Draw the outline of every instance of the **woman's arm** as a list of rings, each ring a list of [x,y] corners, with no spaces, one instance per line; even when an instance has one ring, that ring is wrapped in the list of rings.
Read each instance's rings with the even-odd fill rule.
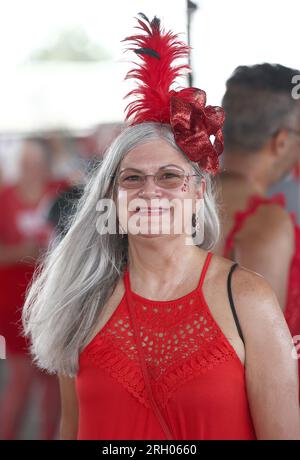
[[[242,268],[238,268],[232,279],[232,285],[235,304],[244,336],[246,357],[245,365],[248,399],[257,437],[257,439],[279,440],[286,439],[300,439],[300,420],[298,386],[298,362],[293,355],[293,346],[292,339],[272,287],[261,276]]]
[[[68,376],[59,375],[59,381],[61,400],[61,411],[60,434],[60,440],[68,440],[77,439],[78,421],[78,403],[76,391],[74,378],[66,377]]]

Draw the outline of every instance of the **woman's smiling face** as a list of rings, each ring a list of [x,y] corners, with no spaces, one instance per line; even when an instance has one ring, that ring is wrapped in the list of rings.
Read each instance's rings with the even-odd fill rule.
[[[185,233],[184,229],[187,222],[191,222],[197,199],[202,201],[206,184],[203,178],[199,184],[199,179],[193,176],[183,177],[184,176],[196,174],[191,165],[180,152],[173,148],[167,141],[160,139],[147,142],[138,146],[129,151],[122,161],[117,176],[117,185],[116,196],[118,215],[121,227],[128,233],[137,234],[148,237],[164,234]],[[146,177],[145,184],[141,180],[141,175],[149,175],[156,174],[161,173],[161,182],[155,183],[153,176]],[[181,228],[181,233],[175,230]],[[168,224],[164,227],[163,222]]]

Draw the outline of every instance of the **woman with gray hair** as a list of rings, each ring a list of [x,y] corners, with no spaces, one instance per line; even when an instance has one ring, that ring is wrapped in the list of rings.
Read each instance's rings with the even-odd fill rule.
[[[220,130],[223,119],[221,108],[205,106],[205,93],[194,88],[165,94],[158,85],[152,94],[164,96],[158,111],[157,100],[130,112],[135,115],[134,123],[123,131],[107,151],[100,165],[87,185],[66,235],[50,252],[42,264],[28,293],[23,313],[24,332],[31,338],[33,358],[39,366],[59,375],[62,400],[61,439],[299,439],[299,414],[296,406],[297,394],[296,363],[292,356],[293,349],[290,335],[274,293],[262,277],[238,266],[235,273],[233,304],[231,284],[232,261],[213,255],[211,250],[218,238],[219,226],[214,197],[212,173],[217,167],[222,141]],[[178,58],[187,52],[171,33],[162,35],[157,17],[150,24],[145,16],[139,23],[146,32],[146,36],[139,35],[136,52],[142,56],[144,68],[153,76],[166,74],[164,45]],[[208,139],[212,133],[216,139],[213,146]],[[146,102],[153,96],[144,94]],[[189,128],[186,122],[189,109]]]

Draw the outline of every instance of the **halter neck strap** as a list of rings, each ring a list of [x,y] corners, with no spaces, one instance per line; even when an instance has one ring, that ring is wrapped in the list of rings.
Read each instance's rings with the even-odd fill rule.
[[[198,285],[198,289],[201,289],[203,285],[205,278],[207,272],[212,258],[213,257],[213,253],[209,251],[207,254],[203,267],[201,271],[201,273]]]
[[[213,255],[213,253],[209,251],[205,259],[200,275],[198,285],[196,289],[201,289],[203,285],[205,278],[207,272]],[[128,269],[128,265],[126,265],[124,271],[124,281],[125,289],[129,292],[135,294],[132,290],[131,287],[129,270]]]

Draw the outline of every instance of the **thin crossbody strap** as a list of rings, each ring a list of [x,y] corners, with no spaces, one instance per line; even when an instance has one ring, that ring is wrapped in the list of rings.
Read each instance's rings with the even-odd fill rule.
[[[233,299],[231,283],[231,280],[233,272],[238,266],[238,263],[234,263],[231,267],[227,280],[227,284],[228,296],[231,309],[238,332],[241,339],[244,344],[245,344],[244,338],[236,310]]]
[[[128,273],[124,277],[125,286],[126,290],[126,294],[129,311],[131,316],[132,324],[136,340],[139,358],[142,371],[144,379],[146,391],[147,391],[150,403],[154,413],[158,420],[163,431],[165,435],[168,440],[173,440],[175,439],[162,414],[153,395],[150,379],[146,363],[144,357],[140,336],[137,324],[136,314],[134,306],[134,301],[131,295],[127,277]]]

